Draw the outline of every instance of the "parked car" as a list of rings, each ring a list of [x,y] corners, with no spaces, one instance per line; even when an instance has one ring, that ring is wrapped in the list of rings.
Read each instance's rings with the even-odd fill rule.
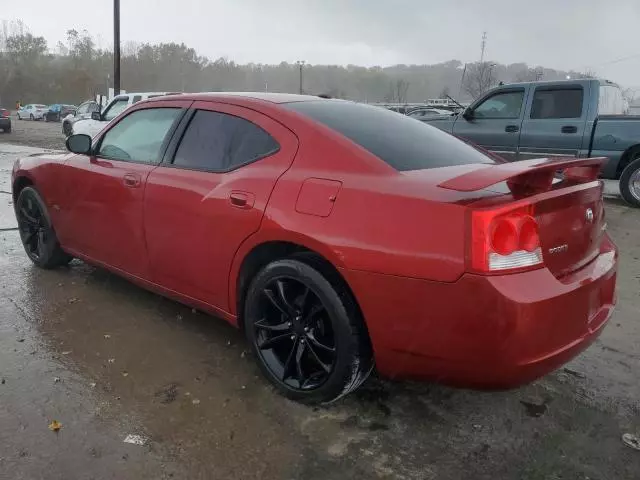
[[[77,109],[77,107],[73,105],[59,104],[54,104],[49,107],[48,112],[44,115],[44,120],[48,122],[50,121],[59,122],[64,118],[70,115],[74,115]]]
[[[588,79],[584,80],[521,83],[500,86],[485,94],[459,115],[448,117],[426,117],[422,120],[453,134],[471,141],[510,160],[564,156],[579,157],[604,156],[609,158],[601,174],[604,178],[620,180],[620,189],[625,200],[635,207],[640,207],[640,116],[625,115],[625,104],[619,86],[606,80]]]
[[[425,117],[440,116],[444,115],[449,116],[453,114],[451,110],[438,109],[431,107],[419,107],[410,110],[405,114],[408,116],[417,119],[421,119]]]
[[[12,127],[11,120],[10,111],[1,107],[0,108],[0,130],[1,130],[5,133],[11,133]]]
[[[142,93],[131,93],[115,96],[103,110],[93,111],[89,118],[83,118],[71,124],[72,133],[83,133],[93,137],[98,133],[114,118],[126,109],[140,101],[167,95],[176,95],[176,93],[168,92],[146,92]]]
[[[100,106],[95,100],[90,100],[84,102],[78,106],[76,110],[67,114],[66,116],[62,116],[62,133],[67,137],[72,134],[73,129],[72,127],[75,122],[86,119],[90,119],[93,112],[100,112]]]
[[[30,156],[15,162],[11,182],[21,237],[28,257],[39,267],[50,268],[66,264],[74,257],[110,270],[148,288],[221,317],[241,328],[264,375],[286,396],[308,403],[330,402],[356,389],[375,367],[382,376],[420,378],[479,388],[513,387],[540,377],[570,360],[599,336],[614,310],[618,253],[605,229],[601,182],[596,178],[605,159],[545,159],[509,164],[429,125],[378,107],[306,95],[246,94],[194,94],[143,101],[120,114],[94,138],[80,133],[66,139],[71,155]]]
[[[42,120],[47,112],[49,108],[45,105],[41,104],[29,104],[20,108],[17,112],[17,116],[19,120],[28,119],[33,121],[36,120]]]

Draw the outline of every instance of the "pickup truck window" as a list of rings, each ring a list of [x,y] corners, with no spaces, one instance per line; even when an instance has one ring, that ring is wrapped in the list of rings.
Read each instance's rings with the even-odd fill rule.
[[[530,118],[535,119],[550,119],[573,118],[580,118],[582,114],[584,93],[582,87],[560,88],[538,87],[535,91],[532,104]]]
[[[113,103],[108,108],[104,114],[103,121],[110,121],[117,116],[123,111],[125,110],[128,105],[128,98],[123,98],[117,100]]]
[[[491,118],[500,119],[519,118],[524,98],[524,90],[517,90],[515,91],[507,91],[499,92],[491,96],[474,108],[473,112],[475,117],[480,118]]]

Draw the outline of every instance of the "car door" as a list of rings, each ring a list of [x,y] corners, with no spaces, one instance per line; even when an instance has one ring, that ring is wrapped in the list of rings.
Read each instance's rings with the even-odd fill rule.
[[[232,105],[198,100],[194,105],[181,139],[169,148],[164,162],[149,175],[145,195],[145,231],[153,281],[181,294],[228,311],[228,284],[232,260],[241,243],[259,228],[267,202],[277,180],[291,165],[297,149],[297,139],[292,132],[276,121],[254,110]]]
[[[61,243],[72,250],[141,278],[148,278],[148,261],[143,228],[143,196],[148,175],[159,163],[171,135],[190,102],[158,102],[132,111],[120,119],[95,141],[92,155],[77,155],[67,160],[64,180],[68,193],[65,204],[62,208],[59,232]]]
[[[577,156],[583,142],[587,112],[587,104],[584,100],[589,84],[563,84],[536,86],[532,94],[532,99],[527,107],[522,129],[518,158],[523,159],[557,156]]]
[[[464,115],[460,115],[453,127],[453,133],[499,155],[508,160],[516,160],[527,88],[523,87],[516,87],[503,89],[490,93],[470,107]]]

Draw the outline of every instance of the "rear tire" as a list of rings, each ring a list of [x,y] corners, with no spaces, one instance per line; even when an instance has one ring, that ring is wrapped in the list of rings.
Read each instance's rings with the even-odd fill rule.
[[[51,269],[68,264],[73,258],[61,249],[45,204],[37,190],[32,187],[26,187],[21,190],[15,207],[21,240],[26,253],[32,262],[39,267],[45,269]]]
[[[372,369],[373,363],[372,354],[366,329],[350,293],[334,287],[320,271],[306,263],[292,258],[272,262],[262,269],[254,278],[247,293],[242,321],[245,333],[260,368],[269,381],[284,395],[294,400],[309,404],[330,403],[355,390],[365,381]]]
[[[629,163],[623,171],[619,183],[620,189],[622,196],[627,203],[636,208],[640,208],[640,156],[638,156]]]

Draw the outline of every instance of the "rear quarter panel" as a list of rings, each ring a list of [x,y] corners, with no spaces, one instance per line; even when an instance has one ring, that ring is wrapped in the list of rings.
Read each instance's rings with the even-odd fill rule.
[[[640,116],[607,115],[599,117],[596,124],[590,156],[604,156],[609,158],[609,160],[603,169],[603,177],[608,178],[616,178],[617,168],[622,155],[627,150],[632,147],[640,144]]]

